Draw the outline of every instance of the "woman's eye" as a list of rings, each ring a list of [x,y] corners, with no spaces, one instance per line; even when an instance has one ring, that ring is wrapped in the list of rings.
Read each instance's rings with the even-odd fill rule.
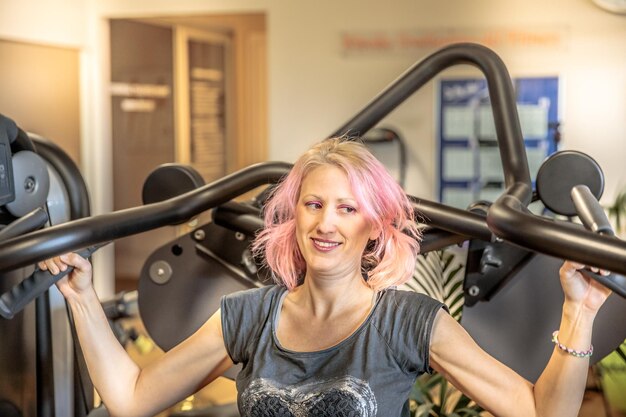
[[[314,209],[319,209],[322,207],[321,203],[320,203],[316,201],[312,201],[310,202],[306,202],[305,205],[306,207]]]
[[[356,208],[349,206],[340,206],[339,208],[341,212],[348,214],[354,213],[356,212]]]

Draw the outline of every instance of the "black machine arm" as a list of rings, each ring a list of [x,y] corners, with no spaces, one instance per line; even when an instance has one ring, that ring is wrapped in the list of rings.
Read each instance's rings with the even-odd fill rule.
[[[615,272],[626,273],[626,243],[614,238],[600,235],[533,215],[526,208],[532,197],[532,188],[524,143],[519,120],[512,83],[505,65],[493,51],[480,45],[463,43],[446,47],[413,66],[370,102],[352,119],[334,132],[333,136],[353,133],[364,134],[413,93],[440,72],[454,65],[465,64],[476,66],[486,75],[507,190],[489,209],[486,224],[481,216],[469,214],[461,210],[456,211],[442,204],[423,200],[415,201],[430,225],[459,235],[491,240],[492,234],[525,248],[611,270]],[[252,166],[199,189],[163,202],[70,222],[0,244],[0,272],[10,270],[67,251],[127,236],[177,222],[223,203],[263,183],[277,179],[288,171],[290,164],[275,163]]]
[[[587,186],[583,185],[578,185],[572,188],[571,193],[572,200],[576,209],[578,216],[587,229],[595,233],[606,235],[614,236],[615,234],[605,213],[595,197]]]
[[[523,137],[518,116],[513,86],[505,65],[495,52],[481,45],[469,43],[459,43],[443,48],[411,67],[371,101],[354,117],[334,132],[332,136],[338,136],[346,134],[357,134],[362,135],[377,124],[388,114],[416,91],[442,71],[453,66],[463,64],[473,65],[481,70],[487,79],[488,87],[504,171],[507,185],[514,179],[523,178],[529,189],[524,201],[526,206],[530,201],[530,177]],[[502,140],[508,142],[503,146]]]
[[[76,220],[14,238],[0,243],[0,273],[23,267],[59,254],[106,242],[172,224],[179,223],[238,196],[259,186],[276,182],[289,170],[290,164],[274,162],[257,164],[243,169],[205,186],[182,195],[161,202]]]
[[[595,233],[603,235],[614,236],[614,232],[604,211],[596,199],[587,186],[583,185],[576,185],[571,191],[571,196],[575,207],[579,217],[587,229]],[[621,275],[613,274],[606,276],[589,271],[586,273],[621,296],[626,298],[626,277]]]
[[[33,274],[16,285],[10,290],[4,293],[0,297],[0,316],[6,319],[11,319],[29,303],[40,295],[46,292],[49,287],[71,272],[74,268],[70,267],[65,270],[55,275],[46,270],[41,270],[37,268]],[[78,252],[83,258],[88,258],[98,247],[94,246]]]
[[[487,219],[490,229],[498,236],[512,243],[546,254],[583,263],[587,265],[605,269],[622,274],[626,274],[626,242],[615,237],[597,234],[587,230],[560,222],[554,222],[531,214],[515,195],[524,186],[517,183],[509,187],[506,194],[500,197],[490,208]]]
[[[44,226],[49,220],[48,213],[42,208],[40,207],[27,214],[19,218],[0,230],[0,242],[38,229]]]
[[[490,208],[486,218],[490,231],[500,238],[528,249],[606,269],[626,275],[626,242],[610,236],[604,236],[576,227],[570,227],[560,222],[554,222],[532,214],[526,208],[532,199],[532,187],[522,132],[517,111],[513,86],[505,65],[493,51],[480,45],[463,43],[446,47],[426,58],[409,69],[369,103],[353,118],[334,132],[333,136],[348,134],[363,134],[375,125],[407,98],[444,69],[459,64],[473,65],[483,72],[487,81],[504,175],[506,191]],[[433,213],[442,213],[447,210],[446,206],[433,204],[429,206]]]

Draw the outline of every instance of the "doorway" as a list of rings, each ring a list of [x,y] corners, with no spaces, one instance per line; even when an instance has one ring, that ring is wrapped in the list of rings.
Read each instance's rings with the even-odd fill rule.
[[[143,182],[153,170],[162,164],[173,162],[192,165],[208,183],[239,169],[267,159],[267,97],[265,16],[261,14],[233,15],[183,16],[136,19],[114,19],[110,20],[111,48],[111,87],[114,194],[114,211],[140,205]],[[135,288],[145,259],[157,248],[190,229],[184,225],[163,228],[116,241],[115,248],[116,291]]]

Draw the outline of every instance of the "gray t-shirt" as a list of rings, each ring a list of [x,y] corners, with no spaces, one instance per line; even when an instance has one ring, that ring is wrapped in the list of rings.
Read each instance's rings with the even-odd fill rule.
[[[276,325],[283,299],[287,292],[284,287],[268,286],[261,288],[237,292],[223,297],[221,305],[223,336],[227,350],[234,363],[242,363],[243,367],[236,380],[239,410],[243,417],[320,417],[324,416],[343,417],[409,417],[408,396],[417,376],[429,370],[429,345],[432,326],[436,314],[443,304],[425,295],[391,288],[380,293],[374,307],[365,321],[354,333],[333,347],[313,352],[295,352],[282,347],[276,337]]]

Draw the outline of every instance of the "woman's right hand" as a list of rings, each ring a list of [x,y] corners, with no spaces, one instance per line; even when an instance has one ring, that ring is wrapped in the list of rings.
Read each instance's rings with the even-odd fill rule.
[[[74,269],[66,276],[60,279],[56,284],[58,288],[65,298],[79,297],[86,292],[92,289],[92,270],[91,263],[77,253],[69,253],[49,259],[38,263],[39,269],[50,271],[54,276],[70,267]]]

